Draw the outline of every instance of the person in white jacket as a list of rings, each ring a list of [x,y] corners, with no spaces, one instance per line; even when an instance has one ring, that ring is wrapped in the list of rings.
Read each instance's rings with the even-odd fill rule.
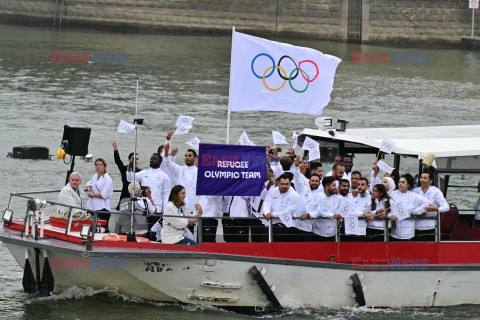
[[[418,216],[424,213],[429,205],[429,201],[427,199],[420,195],[411,191],[414,181],[413,177],[409,174],[401,175],[398,185],[398,189],[392,192],[391,197],[395,202],[395,203],[404,207],[408,213],[409,217]],[[396,215],[390,212],[388,217],[392,220],[392,228],[390,234],[390,240],[408,240],[414,237],[415,233],[415,220],[408,218],[398,221]],[[393,223],[394,219],[396,223]]]
[[[67,207],[72,206],[82,208],[86,208],[85,194],[81,187],[81,175],[77,172],[72,172],[69,178],[69,183],[66,184],[61,190],[58,197],[58,203],[69,205],[67,206],[58,206],[57,212],[59,216],[67,218],[69,213],[70,207]],[[72,215],[75,217],[80,217],[84,214],[86,214],[86,212],[80,209],[72,208]]]
[[[161,241],[165,244],[174,244],[195,245],[199,244],[187,237],[189,224],[193,224],[199,219],[195,218],[202,215],[200,210],[198,216],[194,213],[190,212],[185,205],[186,191],[184,187],[180,185],[176,185],[172,189],[166,205],[163,211],[164,216],[162,224],[163,226],[161,233]]]
[[[432,185],[434,181],[432,172],[428,171],[422,173],[419,180],[420,180],[421,187],[414,188],[412,192],[419,194],[427,199],[430,203],[426,210],[415,222],[416,235],[415,238],[416,241],[435,241],[435,234],[436,218],[438,213],[448,212],[450,206],[439,189]]]
[[[99,213],[97,218],[103,219],[108,221],[110,217],[111,203],[110,201],[113,194],[113,184],[112,180],[108,174],[106,168],[107,168],[107,164],[105,160],[101,158],[95,159],[95,168],[96,172],[92,178],[87,182],[86,186],[87,192],[89,198],[87,205],[88,209],[92,210],[105,211],[109,213]]]

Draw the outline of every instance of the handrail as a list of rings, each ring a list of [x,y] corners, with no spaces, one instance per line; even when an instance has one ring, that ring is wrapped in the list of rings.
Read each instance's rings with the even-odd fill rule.
[[[214,217],[205,217],[201,216],[196,218],[199,222],[197,226],[197,235],[199,239],[202,239],[202,220],[205,219],[213,219],[211,218],[222,220],[226,219],[247,220],[268,220],[268,241],[273,243],[273,219],[279,219],[277,218],[267,219],[263,216],[237,217],[224,216]],[[94,238],[96,231],[96,225],[98,218],[98,213],[105,213],[105,211],[92,210],[47,200],[44,201],[49,204],[69,208],[69,213],[67,221],[66,235],[70,230],[71,224],[73,219],[72,214],[72,209],[75,209],[88,212],[93,215],[92,236]],[[15,193],[11,193],[8,205],[9,210],[11,205],[11,201],[13,197],[17,197],[27,199],[36,199],[27,194],[34,195],[60,192],[60,190],[52,190],[50,191],[44,191]],[[441,221],[441,215],[437,214],[435,218],[425,218],[411,217],[406,219],[411,220],[435,220],[435,242],[443,242],[440,237]],[[146,214],[134,212],[133,213],[129,212],[109,211],[108,214],[126,215],[130,216],[137,215],[142,215],[148,217],[163,217],[182,218],[177,215],[151,214]],[[343,224],[339,220],[341,219],[336,219],[336,226],[335,241],[340,243],[341,239],[340,228]],[[388,243],[389,236],[388,217],[384,222],[384,241]],[[459,211],[472,212],[477,211],[474,209],[456,209]],[[310,220],[327,219],[331,220],[331,218],[321,217],[316,218],[307,218]],[[367,217],[358,217],[359,220],[367,220]],[[298,220],[300,217],[292,217],[293,220]]]

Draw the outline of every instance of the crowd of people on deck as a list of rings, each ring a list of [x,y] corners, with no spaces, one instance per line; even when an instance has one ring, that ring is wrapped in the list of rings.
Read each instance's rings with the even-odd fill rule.
[[[302,161],[292,147],[281,157],[278,148],[266,147],[267,173],[263,189],[259,196],[200,196],[196,202],[197,154],[192,148],[186,151],[182,166],[176,163],[178,148],[170,148],[170,141],[173,131],[167,133],[167,140],[150,158],[150,168],[142,170],[138,168],[139,157],[130,152],[127,166],[122,162],[115,139],[113,143],[114,158],[121,175],[122,187],[119,203],[115,207],[117,211],[126,213],[134,211],[133,230],[138,236],[154,232],[158,241],[170,244],[195,244],[192,227],[201,215],[201,242],[212,242],[222,240],[217,232],[220,220],[223,227],[223,240],[227,242],[268,242],[268,228],[271,220],[274,242],[285,242],[334,241],[337,233],[337,222],[344,217],[337,212],[344,197],[354,204],[355,214],[359,217],[357,231],[352,235],[341,234],[341,241],[384,241],[387,227],[390,241],[405,240],[433,241],[435,237],[436,215],[449,210],[449,206],[441,191],[433,185],[435,175],[430,171],[422,172],[416,181],[409,173],[400,176],[396,169],[380,177],[376,158],[368,179],[359,171],[353,169],[353,155],[336,155],[331,171],[325,174],[321,163]],[[107,171],[107,162],[99,157],[95,162],[95,173],[86,184],[86,193],[81,187],[81,176],[77,171],[70,174],[69,183],[60,191],[59,202],[68,206],[58,206],[58,215],[67,216],[71,206],[99,211],[98,218],[108,221],[109,230],[118,234],[127,234],[131,229],[131,215],[110,214],[113,191],[113,182]],[[397,204],[407,211],[409,219],[399,219],[392,209]],[[73,209],[72,214],[83,219],[88,213],[79,209]],[[259,219],[247,219],[255,216]],[[159,214],[165,215],[159,219]]]

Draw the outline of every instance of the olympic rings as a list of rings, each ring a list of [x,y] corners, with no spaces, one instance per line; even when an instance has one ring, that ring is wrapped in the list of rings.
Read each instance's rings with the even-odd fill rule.
[[[307,80],[307,84],[305,88],[302,90],[298,90],[294,88],[291,82],[292,78],[293,80],[292,76],[293,72],[297,71],[297,76],[300,69],[300,72],[304,78],[305,78],[303,69],[296,68],[293,70],[292,71],[290,75],[290,76],[289,80],[288,78],[289,84],[292,89],[293,90],[298,93],[302,93],[306,91],[308,89],[309,83],[310,82],[309,79]],[[310,78],[308,76],[307,74],[307,78]]]
[[[251,70],[254,76],[259,79],[262,79],[264,85],[268,90],[273,91],[278,91],[282,89],[288,80],[290,88],[294,91],[298,93],[304,93],[308,88],[310,83],[314,82],[319,75],[319,70],[318,66],[314,61],[310,60],[302,60],[297,64],[294,59],[287,55],[283,55],[279,60],[277,65],[275,61],[272,56],[266,53],[259,53],[252,59],[251,66]],[[255,72],[254,65],[257,59],[262,56],[267,57],[272,62],[272,66],[268,67],[263,74],[263,76],[261,76]],[[269,78],[273,74],[276,68],[280,78],[284,80],[280,87],[273,89],[267,85],[265,79]],[[295,67],[287,78],[287,73],[280,65],[283,59],[289,59],[294,63]],[[307,83],[306,87],[302,90],[298,90],[293,86],[292,81],[297,78],[299,73],[301,74],[303,78]],[[301,67],[302,63],[308,63],[313,65],[316,69],[316,73],[314,77],[310,79],[310,76]]]
[[[316,74],[314,78],[312,80],[308,79],[307,80],[302,72],[302,74],[303,78],[308,82],[310,83],[314,81],[318,76],[319,75],[319,71],[318,67],[316,63],[310,60],[304,60],[299,63],[298,68],[301,68],[301,64],[305,62],[308,62],[314,65],[316,69]],[[306,77],[308,78],[308,76]]]
[[[307,142],[305,142],[308,149],[310,149],[314,148],[315,145],[311,142],[309,141]]]
[[[280,66],[281,62],[284,58],[288,58],[293,62],[295,66],[295,70],[297,71],[294,77],[292,78],[291,74],[290,77],[290,78],[283,77],[280,72],[280,70],[278,70],[278,73],[280,77],[284,80],[293,80],[297,77],[299,72],[298,73],[299,68],[295,62],[292,58],[286,55],[285,55],[281,57],[278,62],[278,66]],[[293,72],[292,73],[293,75]]]
[[[124,131],[129,131],[134,129],[129,126],[125,125],[121,125],[121,129]]]
[[[273,59],[270,55],[263,53],[261,53],[254,57],[251,64],[251,69],[253,73],[257,78],[262,79],[262,76],[257,75],[255,71],[254,70],[254,63],[257,58],[261,56],[265,56],[269,58],[272,62],[272,69],[271,73],[267,76],[266,77],[266,78],[270,77],[273,73],[274,72],[273,68],[275,67],[275,63]],[[264,76],[265,78],[265,75]]]
[[[265,78],[266,78],[266,74],[271,68],[273,72],[273,67],[270,67],[266,69],[263,75],[263,81],[264,85],[268,90],[273,91],[278,91],[283,88],[284,85],[286,84],[287,80],[284,80],[282,85],[279,88],[275,89],[270,88],[266,83]],[[276,66],[274,67],[280,70],[284,73],[285,77],[287,76],[286,72],[285,71],[282,67],[278,66]],[[270,75],[272,74],[271,72]]]

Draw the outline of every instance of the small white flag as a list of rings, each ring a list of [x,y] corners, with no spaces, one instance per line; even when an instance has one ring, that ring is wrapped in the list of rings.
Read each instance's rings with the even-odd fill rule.
[[[276,131],[272,131],[273,141],[275,145],[280,144],[287,144],[285,136],[283,136],[280,132]]]
[[[380,147],[380,151],[386,153],[391,154],[393,151],[396,145],[396,144],[394,141],[386,139],[384,139]]]
[[[243,132],[237,143],[237,144],[245,146],[249,145],[250,146],[255,146],[255,145],[249,138],[246,132],[247,131],[243,131]]]
[[[200,141],[198,137],[196,136],[192,138],[185,143],[187,144],[194,148],[198,150],[199,148]]]
[[[344,218],[345,234],[346,235],[357,235],[359,231],[359,226],[358,217],[352,216],[348,216]]]
[[[184,126],[177,127],[177,128],[174,133],[175,136],[175,134],[179,135],[186,134],[192,129],[193,125],[189,125],[189,126],[182,127]]]
[[[279,216],[279,217],[282,223],[288,228],[292,227],[293,225],[293,221],[291,215],[287,214],[289,213],[284,213]]]
[[[296,148],[297,146],[298,138],[298,134],[296,132],[292,132],[292,137],[291,137],[293,142],[292,144],[292,148]]]
[[[178,127],[186,127],[192,125],[193,125],[193,123],[194,117],[189,116],[179,115],[175,126]]]
[[[391,174],[394,169],[394,168],[391,167],[387,165],[384,161],[380,160],[377,163],[378,168],[383,171],[388,173]]]
[[[126,133],[135,129],[135,125],[130,123],[123,120],[121,120],[117,130],[118,133]]]
[[[302,148],[304,150],[310,151],[309,152],[309,162],[320,158],[320,150],[319,143],[309,137],[306,137],[303,143]]]
[[[410,215],[408,211],[405,208],[402,202],[401,202],[391,205],[391,211],[392,215],[396,215],[398,221],[401,221],[409,217]]]
[[[344,218],[348,216],[356,216],[355,211],[355,204],[344,197],[343,196],[341,202],[335,213],[340,215]]]

